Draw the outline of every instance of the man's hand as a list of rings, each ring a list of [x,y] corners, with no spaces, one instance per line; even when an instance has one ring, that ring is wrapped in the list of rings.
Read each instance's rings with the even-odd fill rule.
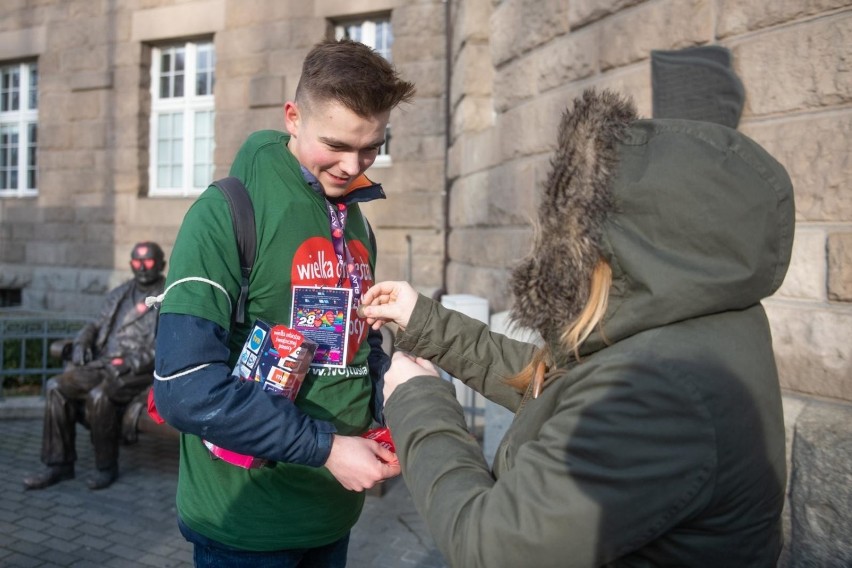
[[[407,327],[410,317],[418,298],[418,294],[409,283],[402,281],[386,281],[375,284],[364,294],[358,314],[367,319],[368,325],[377,330],[386,323],[391,322],[395,323],[403,330]]]
[[[77,366],[83,366],[92,360],[92,351],[90,346],[80,343],[75,343],[72,345],[71,362]]]
[[[422,358],[416,358],[402,352],[398,351],[393,354],[391,365],[385,374],[383,392],[385,401],[388,401],[395,388],[416,376],[422,376],[426,375],[438,378],[440,377],[438,370],[430,361]]]
[[[371,488],[377,483],[399,475],[401,470],[395,454],[375,441],[359,437],[343,436],[334,434],[331,451],[327,460],[325,466],[345,489],[358,492]]]

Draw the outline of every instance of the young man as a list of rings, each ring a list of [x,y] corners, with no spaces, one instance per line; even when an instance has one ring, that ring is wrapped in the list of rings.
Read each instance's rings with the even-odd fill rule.
[[[146,307],[145,298],[163,292],[164,253],[156,242],[139,242],[132,248],[130,260],[133,277],[109,292],[98,318],[87,324],[78,332],[70,346],[70,365],[59,375],[48,380],[45,391],[45,409],[41,458],[46,467],[24,477],[26,489],[41,489],[75,476],[76,449],[76,423],[80,421],[89,427],[94,451],[96,471],[86,480],[89,489],[98,490],[110,486],[118,476],[118,460],[121,431],[121,410],[151,385],[154,366],[154,339],[157,320],[156,310]]]
[[[181,531],[195,546],[196,566],[272,561],[277,565],[345,566],[349,532],[361,512],[365,489],[400,472],[393,455],[376,442],[359,437],[372,423],[382,387],[375,387],[389,362],[381,351],[381,337],[371,333],[355,311],[362,295],[372,285],[375,256],[366,222],[357,203],[384,197],[383,189],[363,176],[384,142],[390,110],[413,97],[414,85],[402,80],[386,60],[361,43],[343,40],[318,43],[306,57],[295,99],[284,104],[285,133],[270,130],[253,133],[238,152],[230,172],[246,185],[253,205],[257,231],[257,254],[251,275],[244,324],[232,323],[242,278],[231,217],[226,200],[216,188],[209,188],[189,209],[175,243],[158,329],[155,401],[161,416],[183,433],[177,503]],[[293,287],[353,290],[347,337],[338,338],[346,361],[316,360],[294,403],[261,390],[259,383],[238,381],[230,375],[254,320],[291,326],[291,313],[300,307]],[[219,447],[269,460],[270,466],[247,470],[213,458],[201,438]]]

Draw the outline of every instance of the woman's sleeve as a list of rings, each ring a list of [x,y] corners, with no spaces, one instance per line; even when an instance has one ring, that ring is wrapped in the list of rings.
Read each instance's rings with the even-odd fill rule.
[[[439,303],[421,295],[418,299],[406,330],[400,333],[394,345],[398,349],[428,359],[448,373],[492,401],[515,412],[523,396],[517,390],[506,385],[506,380],[523,370],[532,358],[536,350],[536,345],[511,339],[501,334],[490,331],[484,323],[460,313],[446,308]]]

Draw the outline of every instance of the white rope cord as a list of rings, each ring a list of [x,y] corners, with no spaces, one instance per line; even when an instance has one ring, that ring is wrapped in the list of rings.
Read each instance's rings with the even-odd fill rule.
[[[233,310],[231,299],[224,287],[217,283],[208,279],[200,277],[188,277],[179,280],[173,283],[160,295],[147,297],[145,300],[146,307],[150,307],[156,304],[161,304],[169,291],[177,285],[193,281],[206,283],[214,287],[224,293],[229,303],[229,313]],[[166,381],[181,377],[198,371],[209,366],[211,363],[206,363],[165,377],[160,376],[154,371],[154,379],[162,381]]]
[[[166,381],[181,377],[200,370],[208,366],[212,363],[205,363],[190,369],[185,370],[181,372],[168,376],[163,377],[154,372],[154,379],[162,381]]]
[[[233,307],[230,296],[224,287],[218,283],[202,277],[188,277],[179,280],[173,283],[161,294],[157,296],[150,296],[145,299],[145,303],[148,308],[156,304],[161,304],[169,291],[177,285],[193,281],[206,283],[220,290],[227,298],[229,305],[229,313],[233,311]]]

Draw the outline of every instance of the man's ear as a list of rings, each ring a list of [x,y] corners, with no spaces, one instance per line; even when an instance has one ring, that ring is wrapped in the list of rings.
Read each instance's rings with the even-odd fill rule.
[[[285,128],[290,135],[295,137],[298,133],[302,120],[301,113],[295,101],[287,101],[284,105],[284,114]]]

